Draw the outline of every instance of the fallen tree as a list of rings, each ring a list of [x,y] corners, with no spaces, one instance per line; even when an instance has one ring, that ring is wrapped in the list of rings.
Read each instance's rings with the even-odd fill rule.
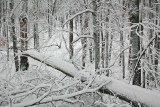
[[[116,80],[112,78],[107,77],[102,75],[103,76],[96,76],[95,81],[95,82],[102,83],[105,81],[110,81],[110,82],[98,90],[102,93],[104,93],[116,96],[120,98],[120,99],[125,101],[129,103],[132,103],[132,105],[138,107],[138,106],[145,107],[147,106],[152,107],[159,107],[160,103],[159,101],[160,97],[160,93],[156,92],[146,89],[140,87],[127,84],[118,80]],[[65,61],[59,60],[61,59],[48,58],[38,52],[34,51],[26,51],[21,54],[32,58],[38,61],[42,62],[51,67],[58,70],[63,73],[71,77],[75,77],[82,74],[79,73],[81,72],[77,70],[74,65],[69,63]],[[45,101],[48,101],[54,98],[49,98]],[[88,78],[89,75],[86,75],[85,78]],[[84,78],[83,76],[82,80]]]

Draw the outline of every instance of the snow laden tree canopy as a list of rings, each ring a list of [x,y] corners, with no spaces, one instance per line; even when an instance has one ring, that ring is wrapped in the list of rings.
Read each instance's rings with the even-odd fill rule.
[[[0,0],[0,107],[83,107],[160,107],[160,68],[159,64],[160,50],[160,1],[156,0]]]

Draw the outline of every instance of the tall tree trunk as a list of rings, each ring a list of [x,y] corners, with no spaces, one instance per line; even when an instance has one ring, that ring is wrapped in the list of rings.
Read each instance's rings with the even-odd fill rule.
[[[38,22],[35,22],[34,25],[34,49],[37,49],[35,50],[40,51],[39,42],[38,27]]]
[[[33,27],[34,27],[34,36],[33,34],[34,38],[34,49],[37,49],[35,50],[40,51],[39,43],[39,39],[38,26],[39,12],[38,7],[39,9],[39,1],[36,0],[35,3],[35,7],[36,15],[35,13],[36,17],[35,15],[36,19],[36,20]]]
[[[100,65],[103,69],[104,68],[104,64],[105,58],[104,60],[105,50],[105,39],[104,35],[105,37],[104,33],[104,29],[103,28],[104,24],[100,22],[100,25],[102,29],[100,31]],[[100,20],[103,20],[103,16],[104,17],[102,12],[101,15]]]
[[[94,13],[92,13],[93,17],[93,30],[94,44],[94,56],[95,66],[95,70],[98,69],[99,69],[100,56],[99,49],[99,30],[97,28],[97,23],[98,25],[97,18],[97,5],[96,0],[92,0],[92,4]]]
[[[50,39],[52,35],[52,7],[51,0],[48,0],[48,38]]]
[[[8,21],[5,23],[7,23],[5,27],[5,30],[6,34],[5,32],[6,38],[6,42],[7,54],[7,61],[9,61],[9,38],[8,31],[9,33],[8,28]]]
[[[108,31],[105,31],[105,68],[108,68],[109,64],[109,38]],[[109,70],[106,70],[106,76],[109,76]]]
[[[140,47],[140,39],[136,32],[136,27],[134,27],[130,30],[132,30],[131,33],[131,39],[130,37],[132,46],[131,49],[131,60],[132,58],[131,63],[131,68],[133,75],[133,79],[132,84],[135,85],[141,86],[141,75],[140,64],[136,65],[138,59]],[[139,23],[139,0],[132,0],[130,5],[133,10],[131,11],[130,12],[130,19],[131,23]]]
[[[93,52],[94,54],[93,49],[93,41],[94,43],[93,39],[89,39],[89,44],[88,42],[89,48],[89,59],[90,63],[94,63],[93,62],[94,57]],[[89,26],[89,34],[92,35],[93,35],[93,18],[91,17],[93,17],[92,13],[88,13],[89,15],[89,24],[88,22]]]
[[[70,55],[70,59],[74,58],[73,57],[74,50],[73,47],[73,42],[72,44],[73,40],[73,20],[74,19],[70,20],[69,25],[69,32],[70,30],[69,35],[69,47]]]
[[[15,17],[14,13],[12,13],[11,18],[11,34],[13,41],[13,47],[14,57],[15,67],[16,73],[19,69],[19,67],[18,54],[17,41],[15,30]],[[14,0],[11,0],[10,5],[10,10],[11,12],[14,8]]]
[[[20,37],[21,41],[20,39],[21,43],[21,50],[22,52],[27,50],[28,46],[28,44],[27,37],[28,39],[27,35],[28,31],[27,30],[28,24],[28,20],[26,15],[22,16],[20,16]],[[28,57],[24,56],[20,56],[20,67],[22,71],[27,70],[28,70],[29,65],[28,61]],[[28,8],[28,0],[23,0],[23,7],[22,11],[26,13],[24,14],[27,14]]]
[[[123,31],[120,31],[120,36],[121,48],[122,54],[121,52],[120,59],[120,64],[122,67],[122,77],[124,80],[125,76],[125,58],[124,51],[122,51],[124,47],[124,40],[123,35]]]
[[[8,31],[9,33],[9,28],[8,23],[9,25],[8,21],[9,21],[7,18],[6,23],[6,38],[7,44],[6,42],[7,54],[7,61],[9,61],[9,34]],[[7,1],[7,17],[9,17],[9,1]]]
[[[109,55],[108,60],[110,63],[111,59],[112,55],[111,57],[112,53],[111,55],[112,51],[112,49],[113,37],[114,37],[111,33],[111,22],[109,18],[108,23],[109,21],[109,26],[108,31],[109,29],[108,33],[109,39],[110,37],[109,42],[110,42],[109,45]],[[109,12],[109,14],[110,14],[110,13]]]
[[[83,38],[81,39],[82,47],[82,66],[85,67],[86,63],[87,47],[87,38]],[[82,35],[88,35],[89,34],[88,27],[88,21],[89,21],[87,16],[88,14],[89,13],[84,13],[84,16],[82,20],[83,20],[82,23]]]
[[[109,54],[110,56],[109,51],[109,42],[110,30],[109,32],[110,29],[109,28],[111,26],[107,24],[106,23],[104,28],[107,28],[108,30],[105,29],[104,33],[105,43],[105,63],[104,64],[105,68],[108,68],[109,66],[109,59],[110,61]],[[110,14],[109,7],[108,7],[105,13],[105,19],[104,20],[109,23],[110,22],[109,19],[108,15]],[[109,70],[106,70],[106,76],[109,76]],[[107,1],[103,2],[106,4],[107,4]],[[108,28],[107,26],[108,26],[109,26]]]
[[[2,5],[2,0],[0,0],[0,35],[1,35],[2,23],[2,13],[3,15],[2,10],[3,6]]]
[[[158,68],[159,60],[158,62],[159,58],[159,57],[157,53],[155,56],[155,63],[154,61],[155,67],[155,75],[156,79],[155,77],[156,84],[156,88],[158,84],[160,87],[159,81],[158,77],[159,79],[159,75],[156,75],[159,73]],[[160,20],[159,22],[160,14],[160,5],[158,3],[160,3],[160,1],[156,0],[155,2],[158,4],[154,5],[156,6],[155,9],[155,10],[158,15],[156,17],[155,24],[159,26],[160,26]],[[157,36],[160,35],[159,31],[157,35],[155,32],[156,39],[155,40],[155,48],[159,53],[160,51],[160,37]]]

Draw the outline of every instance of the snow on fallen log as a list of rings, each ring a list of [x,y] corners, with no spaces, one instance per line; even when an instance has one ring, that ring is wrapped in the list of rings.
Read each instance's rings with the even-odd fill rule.
[[[77,71],[78,73],[78,71],[74,66],[74,65],[67,62],[59,59],[57,58],[53,58],[47,57],[43,55],[38,52],[33,50],[28,50],[30,51],[26,51],[21,54],[27,56],[28,56],[36,60],[46,64],[47,65],[59,71],[60,71],[65,74],[71,77],[74,77],[78,75]]]
[[[124,83],[124,82],[111,78],[104,76],[97,76],[96,75],[95,82],[99,83],[103,83],[105,81],[112,81],[100,89],[99,90],[100,92],[114,95],[127,102],[131,103],[135,106],[137,107],[140,105],[143,107],[149,106],[152,107],[159,107],[160,105],[160,100],[159,102],[160,97],[160,93],[156,92],[146,89],[136,86]],[[36,60],[41,61],[47,65],[54,68],[71,77],[75,77],[78,75],[79,75],[80,71],[79,71],[71,64],[67,62],[60,60],[61,59],[55,60],[47,59],[41,54],[35,51],[28,51],[26,52],[25,52],[21,55],[25,55],[30,57]]]
[[[148,89],[142,88],[138,86],[127,84],[121,81],[107,77],[100,77],[102,78],[98,78],[102,80],[108,79],[112,81],[107,85],[106,86],[101,88],[99,91],[105,93],[111,94],[116,96],[123,100],[133,104],[134,106],[139,107],[139,105],[141,105],[140,107],[142,106],[143,107],[149,106],[150,107],[160,107],[160,100],[159,102],[160,97],[160,93],[152,91]]]

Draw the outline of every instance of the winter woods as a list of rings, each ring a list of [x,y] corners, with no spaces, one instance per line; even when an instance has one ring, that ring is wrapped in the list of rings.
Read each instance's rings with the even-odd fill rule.
[[[112,106],[121,107],[142,106],[157,107],[160,105],[158,100],[160,96],[159,88],[160,84],[159,50],[160,46],[160,19],[160,0],[0,0],[0,106],[9,107],[36,106],[48,106],[63,107],[64,105],[68,107],[89,107],[87,106],[96,107]]]

